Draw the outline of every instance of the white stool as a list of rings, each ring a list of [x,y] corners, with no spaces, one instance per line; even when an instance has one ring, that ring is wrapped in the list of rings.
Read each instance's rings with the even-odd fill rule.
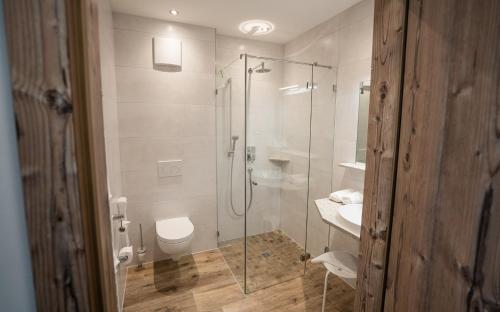
[[[355,288],[355,282],[357,275],[357,258],[350,253],[346,251],[337,250],[325,253],[311,260],[312,263],[323,263],[323,264],[327,270],[325,277],[322,308],[322,312],[326,311],[325,310],[326,297],[328,277],[331,272],[339,277],[352,287]]]

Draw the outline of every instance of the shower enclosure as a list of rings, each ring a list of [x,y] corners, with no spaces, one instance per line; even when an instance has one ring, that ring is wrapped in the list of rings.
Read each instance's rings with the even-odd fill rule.
[[[309,215],[315,212],[311,192],[314,182],[314,161],[330,161],[327,169],[331,171],[333,146],[315,149],[315,136],[320,137],[313,125],[314,113],[320,113],[316,101],[322,97],[326,111],[321,108],[321,114],[329,114],[333,125],[335,104],[334,87],[336,72],[330,66],[243,54],[236,59],[220,68],[217,73],[217,185],[218,207],[218,243],[228,265],[242,288],[247,293],[301,276],[305,272],[307,260],[310,256],[308,248],[308,231]],[[326,116],[317,116],[323,121]],[[325,95],[318,93],[322,88]]]

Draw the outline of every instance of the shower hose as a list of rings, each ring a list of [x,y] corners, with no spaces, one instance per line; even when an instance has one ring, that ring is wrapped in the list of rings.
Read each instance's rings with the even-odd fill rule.
[[[235,210],[233,202],[233,174],[234,156],[234,152],[231,157],[230,181],[230,205],[233,212],[236,216],[240,217],[245,215],[245,213],[240,214]],[[248,168],[249,175],[250,193],[250,198],[248,206],[246,209],[247,213],[250,210],[252,204],[253,194],[253,187],[254,183],[252,179],[252,173],[253,169],[252,168]]]

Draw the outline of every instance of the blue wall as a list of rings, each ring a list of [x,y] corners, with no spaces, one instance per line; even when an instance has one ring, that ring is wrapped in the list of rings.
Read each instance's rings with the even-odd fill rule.
[[[10,82],[4,23],[3,1],[0,1],[0,174],[0,255],[0,311],[36,311],[31,265],[24,208],[23,203],[16,137]]]

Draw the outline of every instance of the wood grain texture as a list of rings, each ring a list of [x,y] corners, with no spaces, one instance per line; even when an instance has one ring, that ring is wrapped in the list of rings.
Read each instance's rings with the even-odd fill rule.
[[[410,0],[400,144],[396,192],[385,305],[385,311],[498,311],[500,307],[500,251],[499,239],[500,217],[500,35],[500,2],[493,0],[471,1],[436,1]]]
[[[24,200],[29,234],[38,311],[89,311],[88,282],[84,236],[82,225],[82,214],[79,197],[74,146],[73,99],[69,78],[71,75],[69,65],[65,5],[63,1],[49,0],[45,1],[7,0],[4,3],[15,113],[18,131],[18,141],[23,183]]]
[[[99,43],[98,16],[98,7],[97,0],[67,1],[69,50],[71,65],[71,78],[74,103],[75,143],[80,186],[80,197],[83,220],[87,256],[88,276],[90,287],[90,306],[96,311],[117,311],[118,308],[111,237],[110,213],[107,189],[107,185],[103,121]]]
[[[308,263],[308,269],[306,275],[245,295],[235,279],[225,261],[223,254],[218,250],[213,250],[182,257],[177,263],[170,260],[161,261],[147,264],[141,271],[129,266],[127,277],[124,307],[125,312],[171,311],[194,312],[200,311],[227,312],[314,312],[321,311],[323,284],[325,269],[322,265]],[[331,275],[328,289],[326,311],[337,312],[346,312],[353,311],[354,290],[338,278]]]
[[[378,311],[382,309],[384,283],[386,269],[387,252],[393,202],[394,184],[396,169],[398,134],[399,129],[402,81],[402,72],[404,57],[406,10],[407,0],[375,0],[371,85],[367,150],[367,163],[365,176],[364,201],[357,283],[355,306],[355,311]]]
[[[95,0],[68,1],[58,0],[36,1],[18,0],[5,0],[4,4],[13,93],[18,133],[18,141],[23,181],[23,189],[31,250],[38,311],[116,311],[116,298],[114,284],[109,226],[109,211],[107,204],[98,49],[97,36],[97,9]]]

